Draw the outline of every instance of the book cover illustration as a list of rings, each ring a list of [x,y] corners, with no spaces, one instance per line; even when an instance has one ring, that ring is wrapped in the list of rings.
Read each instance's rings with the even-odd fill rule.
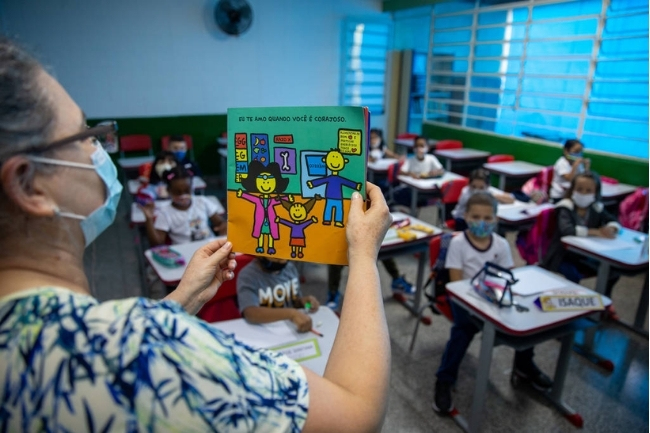
[[[345,230],[352,192],[359,191],[365,198],[366,160],[369,112],[363,107],[337,107],[322,107],[237,108],[228,110],[228,166],[227,175],[228,237],[233,243],[235,250],[243,253],[329,264],[347,264],[347,245]]]

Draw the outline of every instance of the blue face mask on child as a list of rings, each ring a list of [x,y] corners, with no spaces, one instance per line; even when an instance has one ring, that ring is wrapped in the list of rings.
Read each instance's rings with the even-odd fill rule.
[[[180,162],[182,162],[184,159],[186,155],[187,151],[183,150],[178,150],[180,151],[176,151],[172,152],[175,158]]]
[[[482,220],[480,221],[467,221],[468,229],[470,233],[477,237],[487,237],[491,235],[494,230],[496,226],[496,222],[487,222]]]
[[[41,157],[31,156],[29,158],[34,161],[48,164],[95,170],[106,186],[106,191],[107,197],[105,202],[88,216],[84,216],[72,213],[64,212],[59,212],[58,215],[65,217],[81,220],[80,224],[84,236],[86,248],[91,243],[107,228],[113,223],[123,187],[118,180],[116,168],[109,156],[98,142],[96,144],[97,148],[91,156],[92,164],[86,164]]]
[[[583,157],[583,153],[581,152],[577,152],[575,153],[569,153],[568,158],[570,161],[574,161],[578,159]]]

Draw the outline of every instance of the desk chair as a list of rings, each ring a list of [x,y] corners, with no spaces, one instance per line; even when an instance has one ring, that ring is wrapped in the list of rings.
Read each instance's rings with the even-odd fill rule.
[[[191,159],[194,160],[193,143],[192,137],[191,135],[183,134],[183,138],[187,146],[187,149],[189,153]],[[171,136],[167,135],[162,137],[161,138],[161,148],[163,151],[167,151],[169,146],[170,138]]]
[[[441,140],[436,143],[436,151],[443,150],[459,149],[463,148],[463,144],[461,141],[455,140]]]
[[[419,311],[409,350],[412,353],[421,321],[425,321],[429,325],[431,321],[423,318],[424,311],[428,308],[436,315],[442,315],[453,322],[453,317],[445,287],[450,278],[448,272],[444,267],[447,249],[451,240],[455,234],[449,233],[442,234],[444,235],[434,237],[430,242],[429,247],[430,275],[424,286],[423,291],[424,295],[428,301]]]
[[[441,222],[445,221],[448,227],[453,228],[454,225],[453,220],[447,221],[445,219],[447,215],[447,210],[446,205],[455,204],[458,202],[462,189],[469,184],[469,179],[465,178],[445,182],[441,187],[441,197],[435,200],[434,204],[438,207],[439,215],[439,221]]]
[[[401,160],[388,167],[387,173],[388,189],[388,205],[394,204],[394,193],[396,189],[400,188],[404,188],[404,186],[400,185],[397,177],[404,162]]]
[[[141,134],[134,135],[127,135],[119,137],[120,147],[120,157],[125,158],[127,152],[148,152],[149,156],[153,156],[152,144],[151,137],[147,135]]]
[[[237,265],[235,269],[233,279],[227,281],[222,284],[213,298],[205,304],[197,314],[197,317],[210,323],[241,318],[237,298],[237,294],[236,285],[239,272],[253,260],[254,256],[239,253],[236,257]]]
[[[498,154],[496,155],[492,155],[488,157],[487,161],[488,163],[505,162],[510,162],[515,160],[515,159],[513,155],[503,154]]]

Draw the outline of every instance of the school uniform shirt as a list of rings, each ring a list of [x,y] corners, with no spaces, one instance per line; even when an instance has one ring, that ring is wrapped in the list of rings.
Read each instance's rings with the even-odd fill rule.
[[[547,250],[546,254],[541,263],[541,266],[552,271],[557,271],[560,265],[567,255],[567,251],[561,243],[561,237],[566,236],[579,236],[584,237],[588,236],[588,230],[599,228],[605,226],[612,226],[620,230],[621,226],[611,214],[605,210],[604,205],[600,202],[594,202],[588,209],[586,215],[582,218],[577,214],[574,203],[571,199],[567,198],[557,202],[554,212],[554,216],[556,224],[555,231]]]
[[[214,237],[215,236],[208,223],[210,217],[217,213],[218,209],[215,203],[212,202],[203,196],[192,196],[192,201],[190,207],[186,210],[181,210],[176,208],[170,203],[164,205],[160,207],[154,224],[154,228],[168,233],[171,239],[173,244],[182,244]]]
[[[298,306],[298,301],[302,296],[300,289],[299,276],[297,269],[294,264],[290,262],[280,271],[270,272],[263,270],[257,260],[254,260],[243,268],[240,272],[237,279],[237,294],[240,311],[243,312],[247,307],[294,308]]]
[[[499,235],[494,233],[491,236],[491,240],[489,246],[483,250],[479,249],[471,243],[466,232],[461,234],[454,236],[450,243],[446,257],[445,268],[450,269],[461,269],[463,273],[463,279],[470,279],[478,273],[488,261],[506,268],[512,268],[514,265],[511,252],[507,241]]]
[[[101,302],[92,297],[56,287],[41,287],[0,298],[0,388],[2,392],[0,425],[7,431],[87,432],[92,431],[119,432],[152,431],[179,432],[232,431],[297,432],[302,430],[308,413],[309,398],[307,378],[299,364],[278,352],[253,349],[237,341],[234,337],[187,313],[175,301],[160,301],[138,298]]]
[[[429,154],[425,154],[423,160],[419,160],[415,156],[407,159],[402,166],[401,171],[411,174],[419,174],[417,175],[427,174],[435,170],[443,168],[442,165],[437,158],[433,155]]]
[[[558,159],[553,168],[553,175],[550,192],[549,194],[552,199],[560,199],[564,197],[565,191],[571,186],[571,181],[565,180],[562,176],[569,174],[572,170],[572,163],[565,157],[563,156]],[[580,164],[576,172],[576,174],[584,172],[584,165]]]

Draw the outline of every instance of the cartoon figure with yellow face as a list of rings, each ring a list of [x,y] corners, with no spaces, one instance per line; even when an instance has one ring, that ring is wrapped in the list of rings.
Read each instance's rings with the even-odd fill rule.
[[[255,204],[252,236],[258,239],[257,253],[264,253],[264,240],[267,239],[267,253],[272,255],[276,253],[274,242],[279,239],[279,229],[276,219],[276,213],[274,207],[287,198],[278,195],[285,191],[290,180],[282,177],[279,163],[269,163],[266,167],[260,161],[252,161],[249,165],[247,177],[242,179],[241,184],[248,192],[243,192],[241,188],[237,192],[237,196]],[[252,195],[256,192],[260,195]],[[273,198],[271,194],[277,195]],[[293,199],[292,195],[289,200]]]
[[[313,216],[309,219],[307,218],[314,205],[317,200],[321,200],[322,196],[318,195],[304,203],[283,201],[281,204],[289,213],[291,221],[276,216],[275,221],[291,228],[290,237],[291,257],[300,259],[304,257],[303,249],[306,245],[305,229],[313,223],[317,223],[318,219]]]
[[[307,182],[307,187],[312,188],[322,185],[326,185],[325,190],[325,197],[326,201],[322,225],[331,225],[332,217],[332,213],[334,213],[334,225],[341,228],[344,227],[343,220],[343,187],[346,186],[352,189],[361,190],[361,183],[354,182],[339,175],[349,160],[342,155],[337,149],[331,149],[322,160],[326,164],[327,169],[331,171],[331,175],[326,176]]]

